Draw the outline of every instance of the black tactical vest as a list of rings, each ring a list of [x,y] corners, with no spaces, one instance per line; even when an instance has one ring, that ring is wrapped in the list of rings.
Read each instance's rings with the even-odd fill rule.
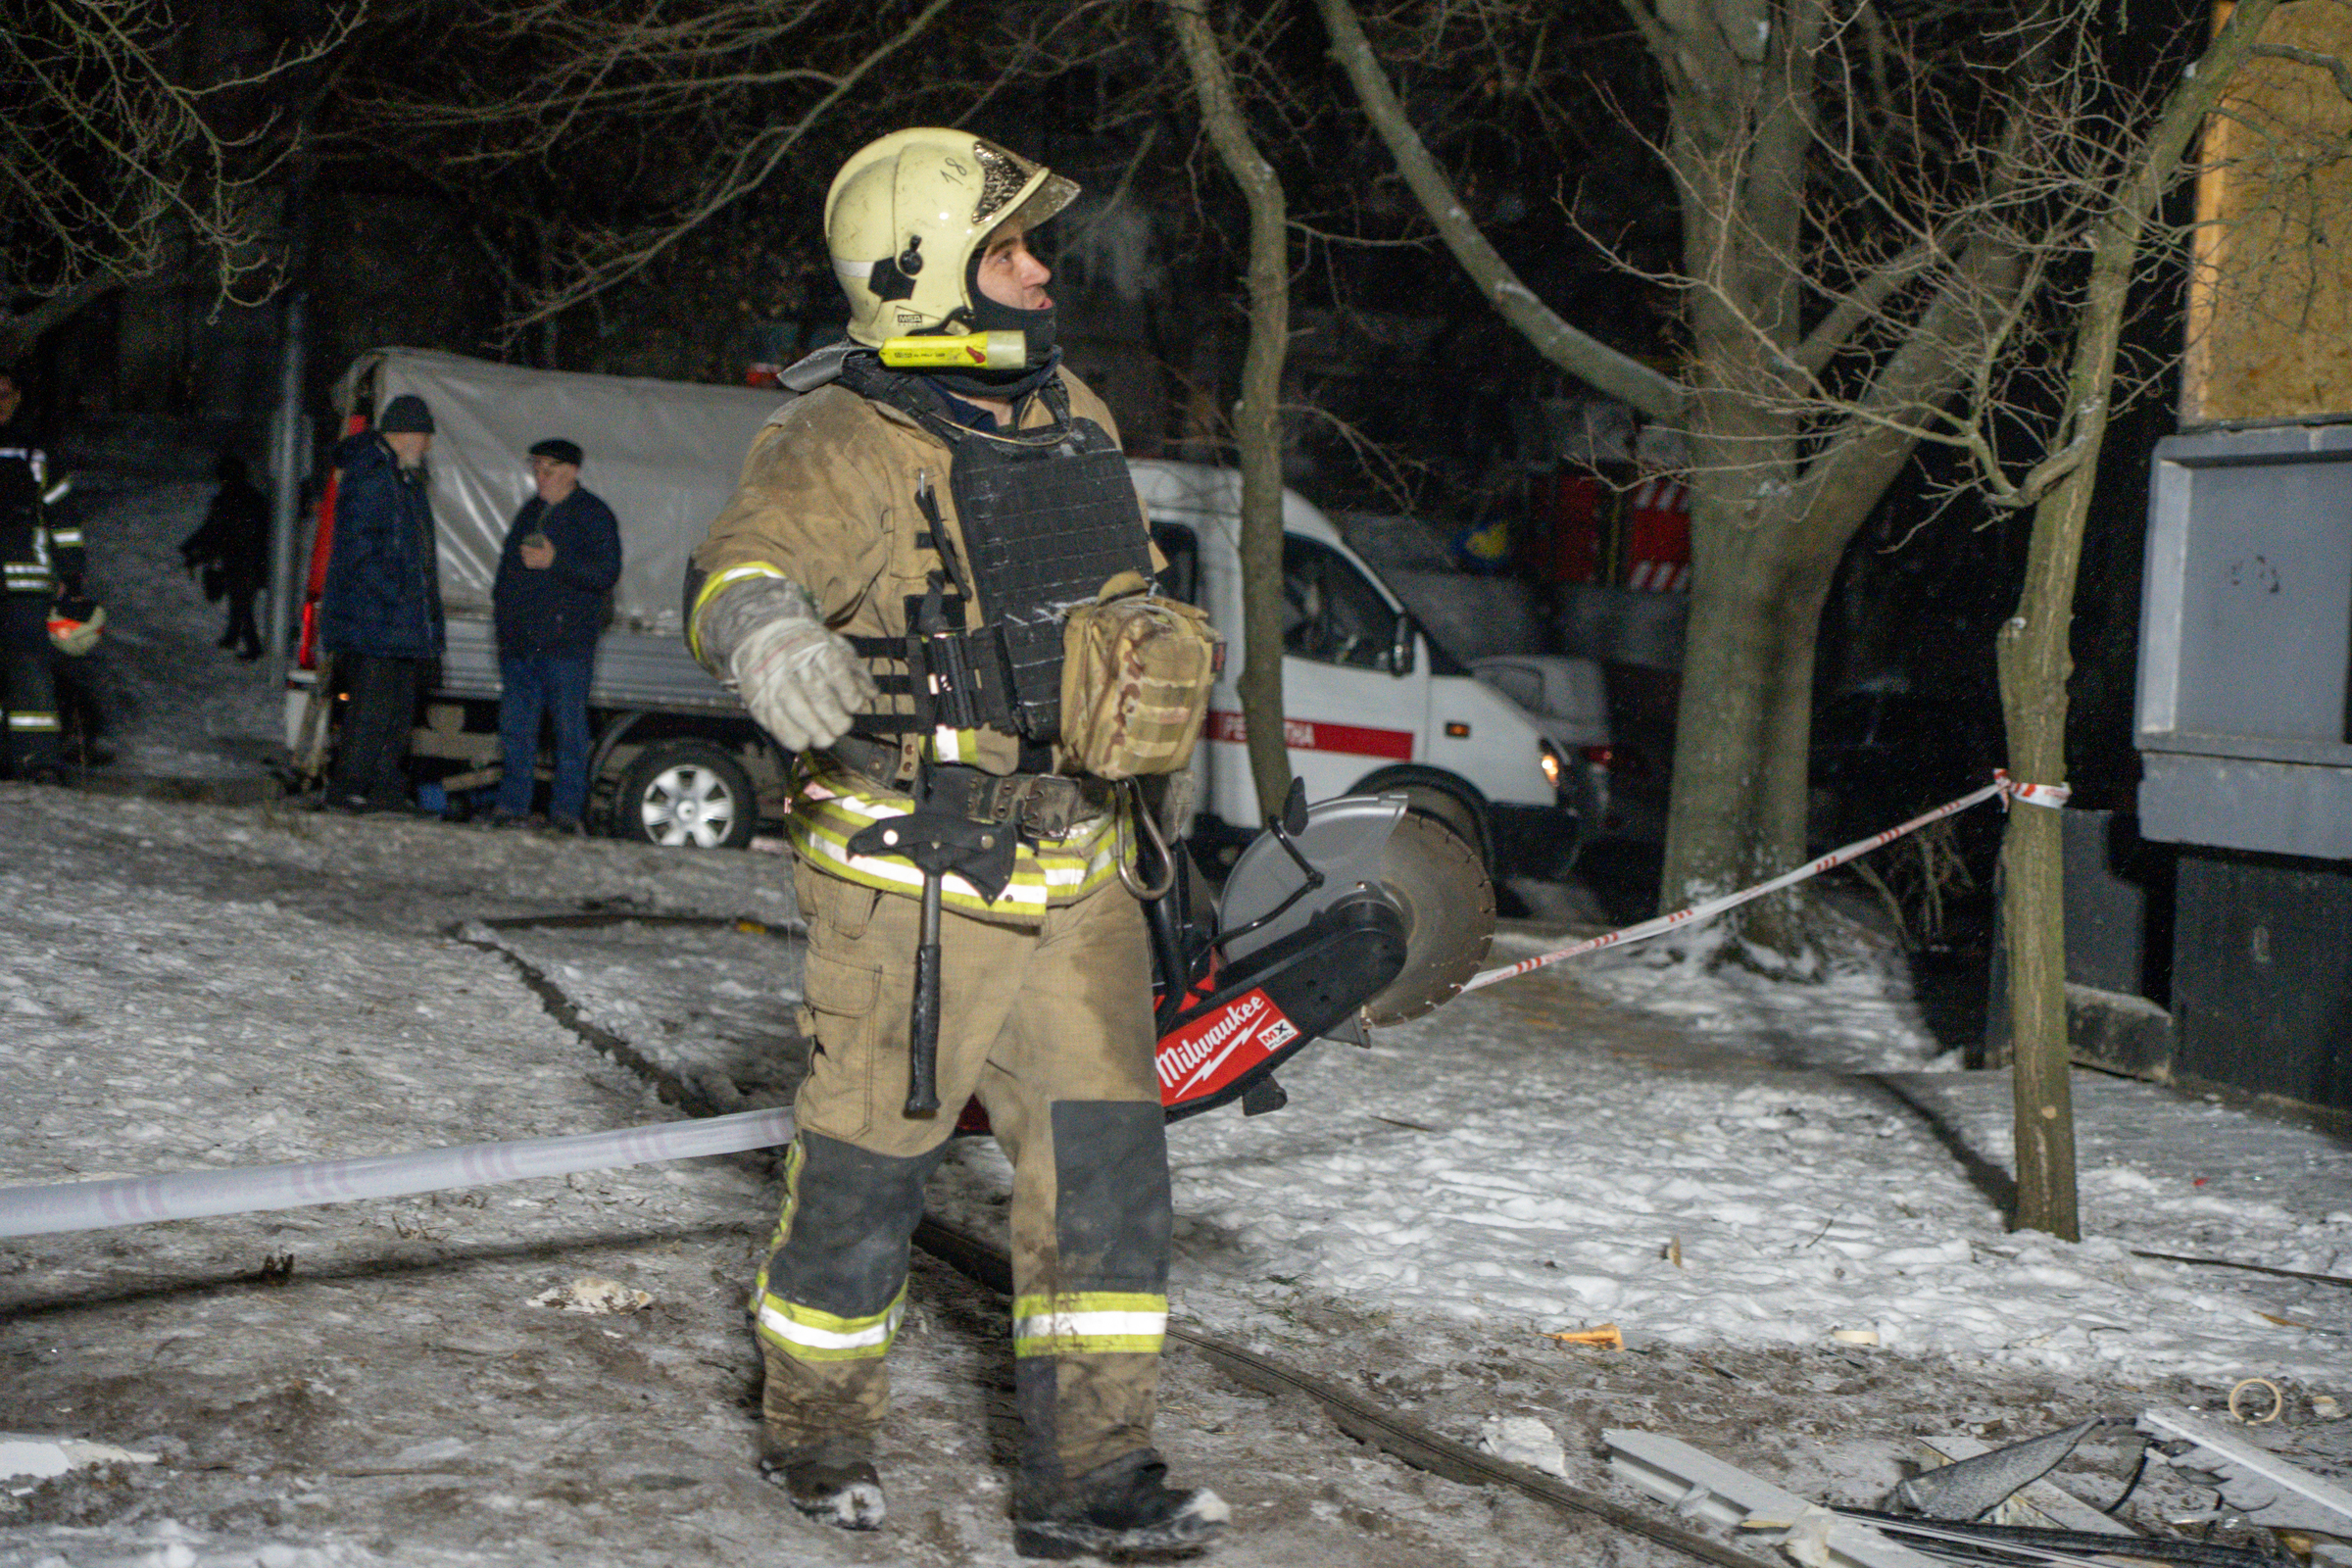
[[[911,724],[903,714],[860,717],[859,731],[884,735],[959,719],[1005,730],[1039,746],[1058,738],[1064,616],[1122,571],[1151,572],[1150,546],[1125,458],[1108,433],[1093,420],[1070,416],[1066,389],[1057,377],[1040,390],[1054,420],[1048,426],[1002,437],[973,430],[949,419],[928,389],[860,356],[846,363],[840,380],[850,391],[903,410],[950,446],[950,490],[965,547],[959,557],[927,491],[920,497],[949,578],[907,606],[907,639],[852,638],[861,656],[920,669],[920,661],[953,658],[966,672],[964,713],[956,716],[929,711],[930,680],[883,680],[884,689],[907,691],[918,710]],[[938,644],[950,632],[958,646],[951,652]]]

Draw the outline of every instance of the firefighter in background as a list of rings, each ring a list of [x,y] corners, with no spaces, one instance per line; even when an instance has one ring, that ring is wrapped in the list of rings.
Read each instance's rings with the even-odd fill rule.
[[[60,723],[52,666],[51,612],[63,601],[82,603],[83,544],[79,526],[50,524],[48,514],[49,475],[46,457],[20,416],[24,393],[14,372],[0,369],[0,571],[5,577],[5,619],[0,621],[0,660],[4,660],[7,759],[17,779],[52,783],[62,779]]]
[[[1145,920],[1120,882],[1121,804],[1111,786],[1054,770],[1062,756],[1036,715],[1059,670],[1061,608],[1126,568],[1152,567],[1149,533],[1105,405],[1059,366],[1047,272],[1025,236],[1076,195],[1073,183],[967,132],[915,128],[881,138],[846,163],[827,194],[825,239],[851,310],[850,341],[812,354],[781,377],[799,396],[754,441],[738,490],[696,553],[687,584],[694,652],[798,760],[790,824],[798,896],[809,929],[803,1024],[817,1046],[799,1099],[782,1213],[751,1302],[765,1362],[763,1468],[812,1519],[873,1529],[885,1514],[872,1449],[889,1398],[883,1360],[904,1313],[909,1238],[960,1107],[976,1094],[1015,1169],[1011,1218],[1017,1404],[1024,1428],[1013,1513],[1016,1550],[1041,1557],[1200,1546],[1221,1531],[1229,1510],[1211,1492],[1171,1488],[1150,1439],[1165,1321],[1171,1215]],[[910,1113],[908,1047],[923,876],[908,859],[871,849],[921,794],[925,809],[955,812],[1003,857],[996,870],[943,878],[937,1114]],[[1042,660],[977,725],[947,729],[909,710],[908,631],[986,655],[993,635]],[[886,339],[981,331],[1023,333],[1028,351],[1007,368],[894,372],[876,353]],[[1024,644],[1016,628],[1042,624],[1052,643]],[[1094,563],[1074,594],[1073,562]]]

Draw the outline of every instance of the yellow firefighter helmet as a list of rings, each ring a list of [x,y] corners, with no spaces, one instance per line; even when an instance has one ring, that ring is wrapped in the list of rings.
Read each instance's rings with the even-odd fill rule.
[[[921,126],[895,132],[868,144],[846,163],[831,184],[825,207],[825,234],[833,268],[851,306],[850,337],[876,348],[889,338],[938,330],[970,314],[972,262],[989,233],[1010,220],[1031,230],[1065,207],[1077,195],[1077,184],[967,131]]]

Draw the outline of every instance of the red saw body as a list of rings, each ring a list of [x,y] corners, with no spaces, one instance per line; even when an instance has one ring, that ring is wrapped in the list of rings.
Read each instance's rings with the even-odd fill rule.
[[[1494,921],[1493,889],[1477,855],[1436,820],[1409,812],[1401,797],[1343,797],[1307,808],[1295,786],[1290,807],[1237,860],[1215,908],[1190,857],[1177,851],[1173,886],[1167,897],[1147,905],[1155,956],[1156,1066],[1167,1118],[1176,1121],[1239,1101],[1248,1115],[1273,1110],[1288,1101],[1274,1072],[1317,1038],[1364,1041],[1366,1026],[1414,1017],[1455,995],[1485,959]],[[958,1120],[958,1132],[987,1132],[986,1112],[973,1101]]]

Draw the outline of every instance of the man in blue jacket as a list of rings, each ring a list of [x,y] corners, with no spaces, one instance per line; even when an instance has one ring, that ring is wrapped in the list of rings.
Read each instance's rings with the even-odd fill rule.
[[[596,646],[606,617],[607,600],[622,568],[617,520],[607,503],[578,484],[584,454],[576,442],[551,437],[528,448],[535,494],[519,511],[506,538],[492,593],[502,680],[500,724],[504,754],[502,781],[490,821],[495,827],[531,824],[542,711],[549,715],[555,735],[554,766],[548,821],[557,831],[579,832],[589,788],[586,768],[589,744],[587,702]]]
[[[320,630],[349,695],[327,804],[353,812],[407,810],[411,795],[403,769],[420,687],[445,647],[435,536],[424,459],[434,432],[433,416],[421,397],[404,393],[388,402],[372,428],[344,438],[332,457],[340,471],[331,554],[320,608]]]

